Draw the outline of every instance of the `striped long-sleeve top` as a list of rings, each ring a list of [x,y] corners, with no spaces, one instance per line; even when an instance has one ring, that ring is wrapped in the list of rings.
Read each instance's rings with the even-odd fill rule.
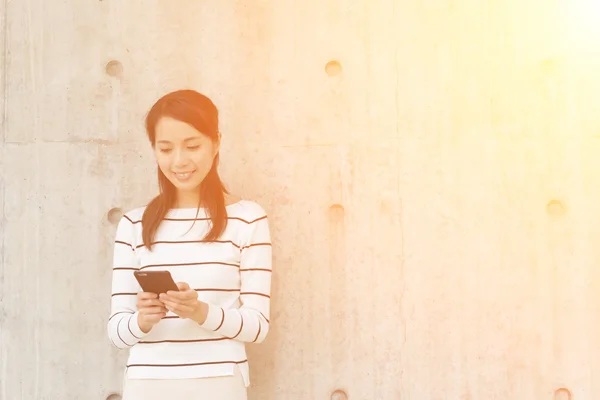
[[[129,349],[127,376],[132,379],[181,379],[233,375],[236,365],[240,370],[248,387],[250,381],[245,343],[258,343],[264,340],[269,330],[272,253],[270,233],[266,213],[258,203],[245,200],[227,206],[228,224],[223,235],[215,242],[200,242],[210,227],[210,221],[202,207],[197,217],[195,208],[171,209],[156,233],[152,251],[144,247],[142,239],[142,218],[144,207],[127,212],[118,224],[114,247],[111,310],[107,326],[109,339],[116,348]],[[190,319],[183,319],[170,312],[145,335],[138,326],[137,294],[141,289],[133,273],[137,270],[169,270],[175,282],[185,282],[198,293],[198,298],[209,305],[206,321],[201,325]]]

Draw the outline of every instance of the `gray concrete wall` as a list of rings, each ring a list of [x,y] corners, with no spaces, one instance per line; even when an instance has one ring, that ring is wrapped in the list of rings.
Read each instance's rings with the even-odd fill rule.
[[[600,240],[599,132],[600,29],[582,0],[560,4],[541,0],[382,1],[176,1],[140,0],[62,1],[25,0],[0,2],[0,68],[1,166],[0,291],[0,399],[5,400],[103,399],[119,391],[125,355],[111,348],[104,332],[108,315],[114,216],[148,201],[156,190],[152,157],[143,129],[144,112],[164,92],[189,86],[211,96],[221,109],[224,138],[222,174],[232,192],[261,203],[271,215],[275,253],[272,332],[264,344],[250,348],[253,400],[324,399],[340,387],[353,399],[482,399],[560,399],[597,400],[600,396],[600,252],[594,247]]]

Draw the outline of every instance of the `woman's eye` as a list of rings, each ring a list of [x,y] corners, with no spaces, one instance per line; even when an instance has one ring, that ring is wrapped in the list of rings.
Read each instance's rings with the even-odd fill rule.
[[[199,149],[200,146],[198,145],[196,146],[188,146],[188,149],[192,150],[196,150]]]
[[[164,153],[168,153],[172,150],[170,149],[160,149],[160,152]]]

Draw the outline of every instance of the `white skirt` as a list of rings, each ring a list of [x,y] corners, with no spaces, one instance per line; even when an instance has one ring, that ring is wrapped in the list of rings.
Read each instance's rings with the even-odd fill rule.
[[[125,379],[122,400],[236,400],[247,400],[247,391],[240,370],[236,367],[234,370],[234,376],[215,377],[192,379]]]

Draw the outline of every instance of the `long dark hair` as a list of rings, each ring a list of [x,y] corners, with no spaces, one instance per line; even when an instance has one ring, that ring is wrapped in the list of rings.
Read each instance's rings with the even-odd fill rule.
[[[146,118],[146,129],[148,137],[153,148],[155,147],[156,135],[156,126],[161,117],[169,117],[187,123],[203,134],[215,141],[219,141],[219,129],[218,110],[212,101],[207,97],[193,90],[179,90],[167,94],[162,97],[152,106]],[[206,241],[214,241],[221,236],[227,225],[227,213],[224,194],[228,193],[218,174],[219,153],[214,158],[212,167],[200,186],[200,201],[198,205],[197,216],[201,206],[205,207],[211,222],[211,228],[202,240]],[[175,206],[176,198],[176,189],[158,167],[158,180],[160,192],[147,206],[142,217],[143,230],[142,235],[144,246],[151,251],[154,238],[159,227],[169,210]]]

